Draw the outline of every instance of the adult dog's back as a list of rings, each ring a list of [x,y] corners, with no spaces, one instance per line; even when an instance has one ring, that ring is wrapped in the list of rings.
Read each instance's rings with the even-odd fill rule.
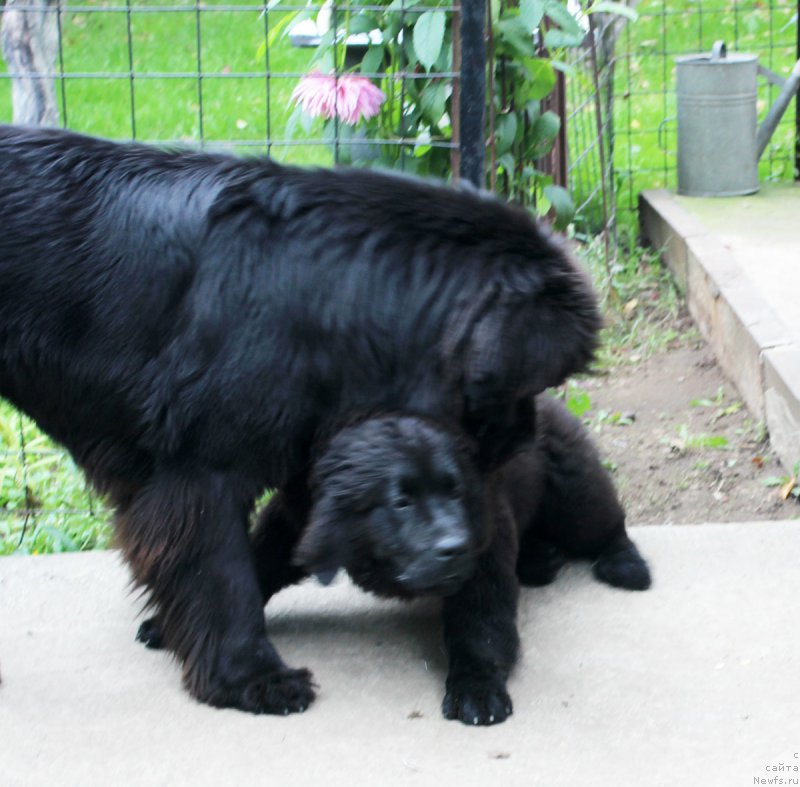
[[[148,586],[162,613],[165,640],[185,663],[186,681],[195,695],[213,703],[275,711],[274,690],[283,708],[293,679],[267,642],[245,536],[248,511],[261,488],[283,485],[303,469],[312,443],[358,412],[403,411],[446,421],[459,420],[478,444],[477,463],[490,469],[513,451],[519,425],[517,402],[586,366],[599,322],[592,291],[569,257],[522,212],[477,194],[373,172],[292,169],[264,159],[161,151],[140,145],[121,145],[64,132],[0,128],[0,393],[68,447],[93,480],[118,505],[120,538],[137,580]],[[309,694],[296,687],[301,698],[286,707],[301,706]],[[252,681],[265,685],[253,698]]]
[[[143,146],[125,146],[56,131],[22,131],[6,127],[0,131],[0,213],[5,219],[0,239],[1,393],[24,408],[91,467],[90,444],[104,438],[106,450],[119,440],[142,462],[188,450],[211,462],[242,461],[246,442],[267,484],[280,485],[303,459],[305,445],[319,429],[356,409],[402,406],[438,417],[452,414],[453,392],[438,383],[446,364],[442,339],[459,325],[454,317],[497,286],[497,297],[477,319],[458,374],[475,413],[524,389],[541,389],[586,365],[597,323],[591,292],[564,253],[523,214],[491,199],[394,176],[358,171],[312,171],[284,168],[266,160],[159,151]],[[270,444],[267,456],[258,448],[266,439]]]

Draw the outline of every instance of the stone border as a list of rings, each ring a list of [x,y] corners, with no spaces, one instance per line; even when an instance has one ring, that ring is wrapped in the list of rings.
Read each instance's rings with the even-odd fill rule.
[[[800,350],[794,343],[789,330],[739,266],[733,253],[694,216],[682,208],[667,190],[643,191],[639,198],[639,214],[643,239],[661,252],[662,258],[672,273],[680,290],[684,293],[689,311],[704,338],[709,342],[724,372],[733,382],[753,415],[766,423],[774,449],[787,470],[800,459]]]

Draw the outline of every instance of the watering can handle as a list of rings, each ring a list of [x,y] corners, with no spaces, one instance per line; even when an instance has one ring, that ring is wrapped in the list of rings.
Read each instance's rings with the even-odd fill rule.
[[[726,58],[727,54],[727,47],[725,42],[721,40],[716,40],[713,45],[711,52],[711,60],[714,61]]]
[[[658,146],[663,152],[670,153],[672,152],[664,144],[662,135],[664,129],[667,124],[677,120],[677,116],[670,116],[663,119],[659,124],[657,130],[657,142]]]

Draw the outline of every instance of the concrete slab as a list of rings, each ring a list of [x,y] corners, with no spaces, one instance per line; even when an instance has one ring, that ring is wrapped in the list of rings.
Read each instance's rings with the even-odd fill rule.
[[[762,185],[757,194],[734,199],[723,199],[676,197],[676,203],[697,219],[731,251],[755,288],[770,304],[777,315],[790,330],[795,343],[800,343],[800,237],[800,184],[767,184]]]
[[[586,565],[571,566],[551,587],[524,591],[520,615],[523,657],[511,683],[516,713],[507,723],[490,728],[470,728],[440,717],[444,667],[437,613],[431,604],[402,605],[376,601],[341,580],[329,589],[307,584],[280,594],[268,608],[268,621],[276,644],[290,664],[310,666],[321,688],[318,700],[305,714],[286,718],[258,717],[198,705],[180,689],[178,671],[167,655],[146,650],[133,641],[138,602],[126,593],[127,575],[114,552],[0,559],[0,785],[202,785],[274,783],[293,785],[466,785],[640,787],[753,785],[758,778],[800,778],[800,626],[799,522],[763,522],[745,524],[637,528],[632,533],[654,568],[655,587],[642,594],[614,590],[592,580]]]
[[[800,435],[794,414],[800,412],[800,378],[791,372],[792,365],[780,360],[800,351],[800,236],[797,231],[800,214],[800,186],[789,184],[765,184],[759,194],[734,199],[680,198],[664,190],[645,192],[640,196],[640,214],[643,236],[659,250],[685,294],[688,307],[703,336],[709,341],[724,371],[736,386],[751,412],[767,424],[776,451],[787,470],[800,458]],[[767,364],[767,357],[775,352],[774,362]]]

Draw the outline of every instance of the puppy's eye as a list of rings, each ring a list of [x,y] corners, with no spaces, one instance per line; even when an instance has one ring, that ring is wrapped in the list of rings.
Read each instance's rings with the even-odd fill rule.
[[[440,485],[441,491],[445,494],[455,494],[458,490],[458,483],[455,477],[451,475],[447,475],[440,478]]]
[[[392,503],[393,508],[400,510],[407,509],[411,504],[411,500],[409,496],[404,495],[400,495],[395,497]]]

